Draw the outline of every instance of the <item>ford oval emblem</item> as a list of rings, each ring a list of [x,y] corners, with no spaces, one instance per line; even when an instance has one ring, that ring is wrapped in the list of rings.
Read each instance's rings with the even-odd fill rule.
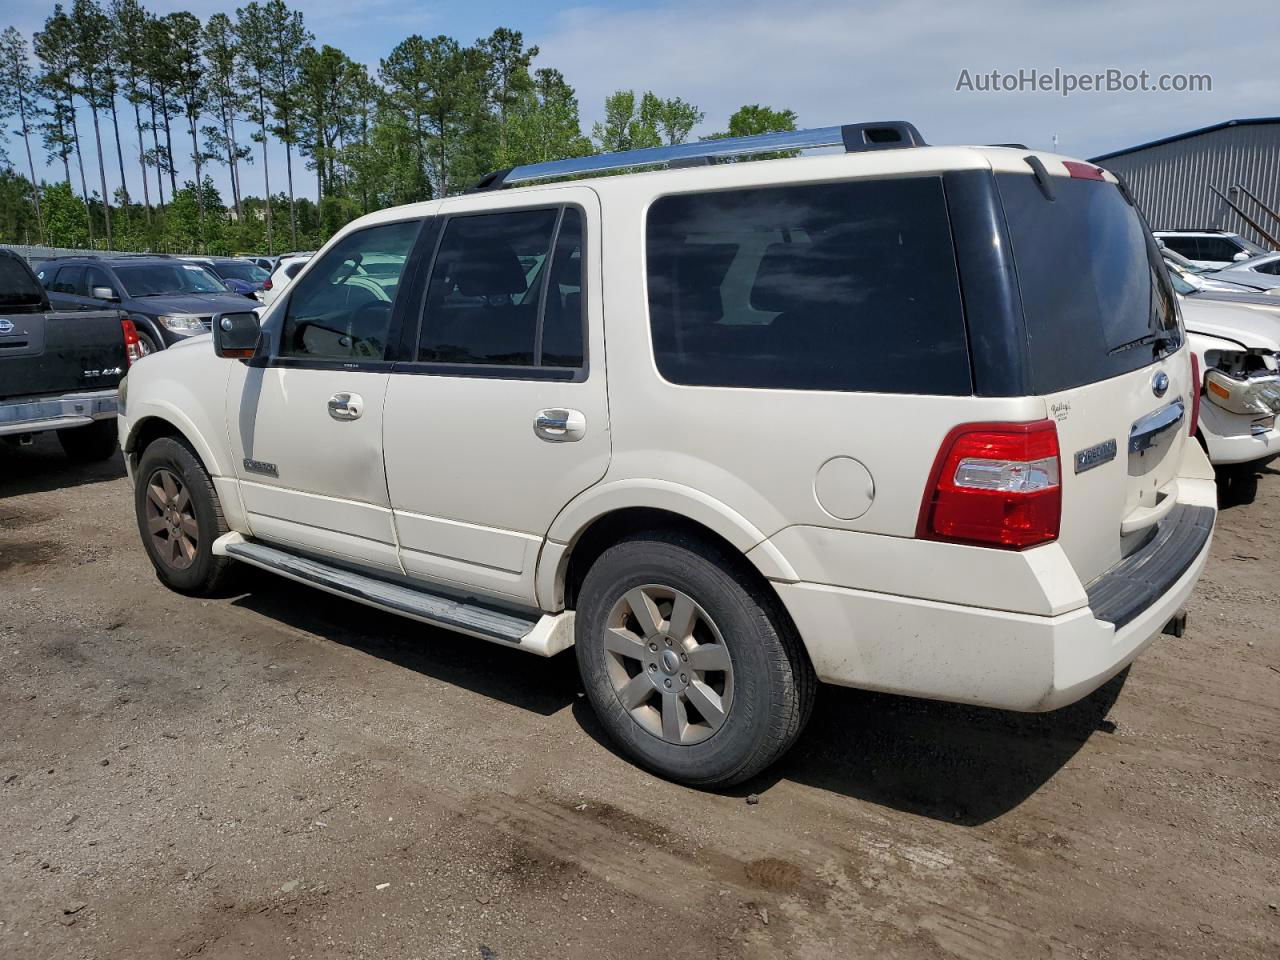
[[[1169,388],[1170,382],[1168,375],[1163,371],[1159,371],[1154,376],[1152,382],[1152,389],[1155,396],[1159,398],[1164,396],[1167,392]]]

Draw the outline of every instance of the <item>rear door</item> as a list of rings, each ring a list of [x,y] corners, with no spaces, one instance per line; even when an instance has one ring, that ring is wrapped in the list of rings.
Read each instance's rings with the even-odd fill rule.
[[[604,476],[610,458],[610,431],[605,379],[600,283],[600,212],[595,192],[581,187],[538,191],[499,211],[486,210],[493,197],[449,201],[438,223],[439,238],[423,300],[420,334],[406,348],[406,361],[395,365],[388,390],[384,425],[386,473],[405,573],[440,584],[524,604],[534,604],[534,565],[544,537],[556,515],[575,495]]]
[[[1158,251],[1138,213],[1113,182],[1086,176],[1050,176],[1052,200],[1029,172],[996,174],[1005,213],[1027,331],[1030,393],[1045,396],[1050,417],[1056,421],[1061,450],[1063,501],[1060,542],[1082,581],[1088,583],[1137,547],[1175,503],[1177,475],[1191,428],[1193,389],[1189,357],[1174,295]]]

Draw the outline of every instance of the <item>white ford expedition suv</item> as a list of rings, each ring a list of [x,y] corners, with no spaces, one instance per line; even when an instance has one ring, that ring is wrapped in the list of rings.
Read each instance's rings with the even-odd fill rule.
[[[1023,149],[924,146],[912,125],[894,122],[717,141],[516,168],[486,177],[470,194],[378,212],[343,227],[264,315],[222,314],[213,333],[142,361],[128,376],[120,421],[142,541],[162,581],[180,592],[209,593],[237,561],[421,621],[547,657],[575,645],[584,688],[603,725],[631,757],[662,775],[696,785],[740,782],[778,758],[802,731],[820,682],[1025,711],[1048,711],[1083,697],[1123,669],[1178,615],[1206,560],[1216,512],[1213,473],[1193,435],[1199,393],[1176,302],[1155,244],[1121,184],[1097,167]],[[665,169],[568,181],[571,176],[639,166]],[[844,153],[795,157],[802,148],[835,145]],[[759,162],[714,162],[765,152]]]

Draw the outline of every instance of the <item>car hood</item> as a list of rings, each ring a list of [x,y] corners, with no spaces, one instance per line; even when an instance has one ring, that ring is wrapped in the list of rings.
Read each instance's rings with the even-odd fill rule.
[[[184,294],[131,298],[128,303],[128,308],[142,313],[155,315],[168,314],[208,316],[219,312],[246,312],[246,299],[239,294],[217,293],[207,294]]]
[[[1231,340],[1241,343],[1246,347],[1280,351],[1280,318],[1243,306],[1219,302],[1209,302],[1184,298],[1181,304],[1184,323],[1188,331]]]

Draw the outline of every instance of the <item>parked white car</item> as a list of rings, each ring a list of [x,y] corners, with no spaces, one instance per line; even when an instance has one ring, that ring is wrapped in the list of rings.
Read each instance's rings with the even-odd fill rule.
[[[779,757],[801,733],[820,682],[1027,711],[1048,711],[1081,698],[1118,673],[1178,616],[1207,559],[1217,507],[1213,471],[1192,435],[1198,386],[1173,292],[1145,224],[1112,176],[1089,164],[1021,149],[924,146],[911,125],[900,122],[721,140],[517,168],[488,177],[470,194],[373,213],[340,230],[265,313],[218,316],[213,338],[166,351],[130,372],[120,422],[141,537],[162,583],[195,595],[215,589],[237,560],[406,617],[546,657],[574,645],[586,693],[607,732],[640,764],[680,782],[717,786],[746,779]],[[846,153],[711,165],[705,159],[844,144]],[[657,164],[670,170],[565,181],[565,177]]]
[[[264,284],[260,296],[264,306],[270,306],[298,274],[313,255],[312,253],[301,253],[281,256],[270,276]]]
[[[1200,230],[1156,230],[1153,235],[1165,246],[1201,267],[1217,269],[1267,253],[1266,249],[1234,232],[1216,229]]]
[[[1276,426],[1280,408],[1280,319],[1239,305],[1182,298],[1182,310],[1192,350],[1203,374],[1197,434],[1218,472],[1224,500],[1229,503],[1250,503],[1256,494],[1257,471],[1280,456],[1280,429]]]

